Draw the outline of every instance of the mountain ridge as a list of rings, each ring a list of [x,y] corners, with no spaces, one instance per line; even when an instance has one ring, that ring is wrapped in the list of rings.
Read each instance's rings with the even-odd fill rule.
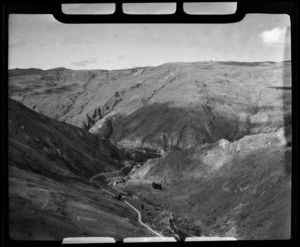
[[[37,73],[31,70],[9,78],[9,140],[9,170],[12,235],[14,239],[59,239],[66,234],[75,236],[108,235],[112,233],[119,238],[130,235],[139,236],[146,233],[136,225],[136,215],[124,208],[123,202],[115,200],[88,181],[92,177],[106,189],[127,195],[131,204],[142,212],[143,222],[167,236],[230,236],[239,239],[290,239],[291,203],[291,134],[292,130],[291,115],[291,90],[282,90],[291,87],[291,62],[272,63],[268,62],[258,63],[212,62],[169,63],[158,66],[109,71],[103,70],[72,70],[59,67]],[[153,183],[160,184],[161,191],[154,188]]]
[[[213,60],[209,60],[205,61],[199,61],[179,62],[168,62],[157,65],[150,66],[150,65],[141,66],[124,68],[118,69],[109,69],[111,70],[105,69],[76,69],[68,68],[63,66],[61,67],[57,67],[45,69],[35,67],[27,68],[21,68],[15,67],[17,68],[12,68],[8,69],[8,71],[19,70],[29,70],[33,69],[45,71],[50,70],[60,69],[75,70],[81,71],[84,70],[89,70],[91,71],[96,70],[111,71],[118,70],[116,71],[123,70],[128,70],[140,68],[153,67],[157,67],[168,64],[187,64],[200,63],[215,62],[219,63],[226,62],[234,62],[238,64],[239,63],[250,63],[248,64],[255,63],[282,63],[291,62],[291,60],[273,61],[264,60],[264,61],[245,61],[225,60],[219,60],[211,61]]]
[[[289,91],[284,93],[276,88],[290,86],[290,63],[253,63],[229,65],[223,62],[197,62],[195,63],[169,63],[154,67],[145,67],[122,70],[107,71],[101,70],[48,70],[39,75],[30,75],[18,77],[10,77],[9,84],[9,96],[40,113],[50,117],[103,135],[111,139],[115,143],[131,143],[140,147],[148,147],[165,150],[215,141],[222,138],[233,140],[249,134],[273,131],[287,124],[290,120],[291,103]],[[111,121],[112,129],[108,132],[101,127],[106,120]],[[132,128],[130,122],[139,122],[140,130]],[[153,111],[157,112],[156,121],[145,121],[153,116]],[[181,137],[176,137],[174,133],[181,133]],[[128,133],[120,136],[119,132]],[[156,111],[159,107],[163,111]]]

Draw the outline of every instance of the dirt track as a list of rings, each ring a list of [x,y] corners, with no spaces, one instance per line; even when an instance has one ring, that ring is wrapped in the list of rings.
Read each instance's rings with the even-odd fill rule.
[[[138,221],[141,225],[145,227],[154,234],[159,237],[164,237],[164,236],[150,228],[148,225],[142,222],[142,218],[141,214],[138,209],[137,209],[132,205],[128,202],[124,200],[124,204],[125,203],[129,206],[136,212],[137,212],[138,216]],[[99,186],[99,188],[107,193],[111,194],[111,195],[115,196],[115,194]],[[98,174],[92,177],[90,180],[91,183],[94,183],[93,179],[100,175],[105,174],[103,173],[99,174]]]

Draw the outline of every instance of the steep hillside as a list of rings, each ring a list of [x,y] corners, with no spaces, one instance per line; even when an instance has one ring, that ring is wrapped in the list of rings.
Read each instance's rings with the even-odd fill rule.
[[[121,167],[120,160],[120,153],[114,146],[97,136],[92,135],[87,131],[71,125],[50,119],[27,108],[21,104],[13,100],[9,99],[8,110],[9,138],[9,160],[10,164],[26,170],[34,171],[43,175],[47,174],[57,176],[74,176],[74,174],[82,178],[88,179],[96,173],[115,170]]]
[[[206,236],[227,236],[239,239],[286,239],[290,237],[291,197],[291,61],[278,63],[270,62],[245,63],[228,61],[221,62],[170,63],[159,66],[109,71],[103,70],[73,70],[62,68],[41,71],[37,69],[13,70],[9,72],[9,109],[9,147],[10,225],[13,238],[50,239],[73,236],[109,236],[120,237],[150,235],[136,223],[136,214],[120,201],[111,200],[108,194],[92,186],[88,179],[97,174],[108,172],[107,182],[117,190],[122,189],[136,207],[142,207],[139,199],[143,199],[145,210],[140,208],[144,220],[158,231],[171,236],[177,234],[183,236],[201,235]],[[152,188],[152,182],[161,183],[162,190]],[[36,215],[40,221],[34,221]],[[96,177],[101,180],[103,175]]]
[[[108,142],[80,128],[48,118],[31,110],[19,103],[9,99],[8,106],[8,113],[9,141],[8,145],[9,197],[9,237],[14,240],[61,240],[65,237],[94,236],[109,236],[121,239],[130,236],[149,236],[149,232],[140,226],[136,220],[136,214],[122,202],[110,199],[112,197],[90,183],[89,179],[97,173],[115,171],[122,167],[119,151]]]
[[[279,128],[289,124],[291,120],[291,90],[281,90],[291,87],[291,62],[274,63],[270,62],[242,63],[236,62],[196,62],[194,63],[170,63],[155,67],[143,67],[131,69],[107,71],[103,70],[95,70],[91,71],[83,70],[77,71],[61,68],[43,71],[42,73],[10,77],[9,84],[9,93],[10,97],[47,116],[89,130],[93,133],[109,138],[115,143],[119,143],[125,146],[148,148],[156,152],[178,149],[184,149],[205,143],[213,143],[223,138],[232,141],[237,140],[246,135],[275,131]]]
[[[276,132],[246,136],[232,143],[226,140],[221,140],[215,143],[203,145],[180,151],[172,151],[167,153],[160,158],[149,160],[142,166],[131,171],[129,175],[130,179],[124,184],[119,186],[131,191],[148,202],[154,202],[176,215],[189,219],[192,223],[201,228],[203,236],[228,236],[240,239],[288,239],[291,235],[291,155],[292,149],[288,145],[285,133],[292,133],[289,126],[287,130],[281,129]],[[161,183],[162,191],[153,189],[151,182]]]

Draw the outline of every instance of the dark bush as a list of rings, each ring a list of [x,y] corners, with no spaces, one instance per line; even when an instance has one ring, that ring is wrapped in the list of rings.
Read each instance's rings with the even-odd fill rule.
[[[152,187],[155,189],[162,190],[162,187],[160,183],[158,183],[152,182]]]

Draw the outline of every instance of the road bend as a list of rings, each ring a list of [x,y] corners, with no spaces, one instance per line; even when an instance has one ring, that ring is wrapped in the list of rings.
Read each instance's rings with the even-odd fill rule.
[[[115,172],[101,173],[97,174],[91,178],[90,179],[89,181],[92,183],[95,178],[99,176],[108,175],[119,174],[119,171],[113,171]]]
[[[132,208],[132,209],[136,211],[138,215],[138,219],[139,223],[145,227],[150,231],[156,235],[156,236],[160,237],[164,237],[164,236],[150,228],[149,226],[144,223],[143,223],[141,219],[142,219],[141,214],[138,209],[137,209],[128,202],[127,201],[123,201],[128,205]]]
[[[165,237],[151,228],[146,224],[143,222],[142,221],[142,217],[140,211],[137,209],[132,205],[128,202],[124,200],[123,202],[125,203],[129,206],[136,212],[137,212],[138,216],[138,221],[141,225],[145,227],[154,234],[159,237],[163,237],[161,238]],[[111,195],[115,196],[115,194],[103,188],[96,183],[98,186],[99,188],[105,192],[110,194]],[[95,183],[93,180],[95,178],[99,175],[101,174],[98,174],[96,175],[90,179],[91,184],[92,183]]]

